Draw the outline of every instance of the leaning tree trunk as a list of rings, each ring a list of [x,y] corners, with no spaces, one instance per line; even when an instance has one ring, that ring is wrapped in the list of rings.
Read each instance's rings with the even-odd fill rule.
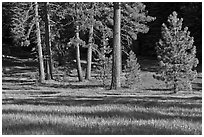
[[[77,69],[78,77],[79,81],[83,81],[83,77],[81,64],[80,59],[80,50],[79,43],[77,43],[76,46],[76,57]],[[79,26],[76,26],[76,38],[79,39]]]
[[[42,49],[41,41],[40,30],[38,12],[38,4],[39,3],[35,2],[35,14],[36,22],[36,26],[37,34],[36,32],[37,42],[38,52],[39,66],[39,73],[40,77],[39,80],[42,84],[43,83],[45,79],[44,68],[43,58]]]
[[[114,2],[114,24],[113,41],[113,59],[112,74],[112,78],[111,89],[115,89],[115,90],[121,87],[120,72],[121,74],[121,45],[120,40],[121,42],[120,37],[120,20],[121,16],[120,9],[120,3],[118,2]]]
[[[88,81],[91,77],[91,71],[92,57],[92,44],[93,40],[92,42],[93,36],[93,25],[91,25],[89,32],[89,39],[88,43],[89,43],[87,54],[87,67],[86,78]]]
[[[53,79],[52,73],[53,71],[52,55],[51,48],[51,38],[50,40],[51,34],[50,29],[50,25],[49,23],[50,19],[48,11],[49,2],[45,2],[45,10],[44,8],[45,12],[45,40],[47,55],[46,62],[47,60],[46,75],[46,79],[48,80]]]

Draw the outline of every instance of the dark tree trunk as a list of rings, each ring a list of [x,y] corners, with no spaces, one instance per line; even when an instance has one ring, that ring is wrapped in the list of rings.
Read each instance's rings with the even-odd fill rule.
[[[36,26],[37,34],[36,32],[37,42],[38,53],[39,65],[39,73],[40,77],[39,80],[42,84],[43,83],[45,79],[44,68],[43,57],[42,48],[41,41],[40,30],[38,12],[38,4],[39,3],[35,2],[35,12],[36,22]]]
[[[83,77],[81,64],[80,59],[80,50],[79,43],[77,43],[76,46],[76,56],[77,70],[79,81],[83,81]],[[76,26],[76,38],[79,39],[79,26]]]
[[[47,55],[47,64],[48,62],[46,69],[46,79],[48,80],[53,79],[52,72],[53,72],[53,68],[52,64],[53,65],[52,61],[52,57],[51,44],[50,35],[51,37],[50,30],[50,25],[49,23],[50,19],[48,10],[49,4],[49,2],[45,2],[45,10],[44,8],[45,12],[45,40]]]
[[[88,79],[88,81],[91,77],[91,71],[92,57],[92,46],[93,32],[93,25],[91,25],[89,32],[89,42],[88,40],[89,45],[87,53],[87,66],[86,79]]]
[[[120,72],[121,74],[121,48],[120,31],[120,26],[121,28],[120,23],[121,16],[120,9],[120,3],[118,2],[114,2],[114,24],[113,41],[113,59],[112,74],[112,78],[111,89],[115,89],[116,90],[121,87]]]

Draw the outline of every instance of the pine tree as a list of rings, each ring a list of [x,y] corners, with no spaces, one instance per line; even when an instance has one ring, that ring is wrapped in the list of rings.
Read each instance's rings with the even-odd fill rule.
[[[110,84],[111,77],[112,65],[112,56],[108,57],[106,57],[102,55],[101,55],[99,59],[99,63],[97,71],[98,71],[98,76],[96,78],[100,80],[101,82],[102,80],[102,84],[105,88],[105,86]]]
[[[183,18],[179,19],[176,12],[173,12],[168,18],[168,25],[162,24],[162,37],[158,43],[156,49],[158,57],[158,59],[160,62],[160,71],[158,72],[159,76],[157,76],[157,80],[158,78],[164,81],[167,85],[168,86],[173,86],[174,92],[175,93],[182,89],[185,89],[192,90],[192,87],[191,82],[195,79],[197,74],[196,70],[192,71],[193,67],[196,67],[198,63],[198,59],[196,57],[196,48],[193,44],[194,42],[194,38],[190,36],[190,32],[189,32],[187,27],[186,26],[183,30],[182,28],[182,24]]]
[[[98,59],[99,64],[97,68],[97,70],[99,74],[97,78],[98,79],[102,81],[103,86],[105,86],[109,84],[110,84],[111,77],[112,65],[112,56],[109,57],[108,55],[111,53],[112,49],[109,44],[108,41],[109,38],[112,37],[112,31],[108,27],[104,25],[100,25],[98,29],[102,32],[102,36],[99,52],[98,51],[99,55],[99,61]]]
[[[155,20],[156,18],[148,15],[148,11],[144,8],[146,7],[143,3],[139,2],[131,2],[122,4],[121,9],[122,13],[121,24],[121,34],[122,40],[124,44],[125,45],[129,46],[131,45],[133,40],[137,40],[137,37],[138,33],[146,33],[149,31],[149,27],[147,25],[148,22],[151,22]]]
[[[12,10],[15,5],[13,4],[15,3],[9,2],[2,2],[2,55],[9,55],[11,52],[10,48],[14,45],[13,42],[12,34],[11,30],[12,26],[12,18],[13,14]]]
[[[83,48],[87,48],[87,68],[86,79],[90,79],[91,77],[91,73],[92,55],[92,51],[94,48],[95,50],[97,46],[98,45],[94,44],[94,27],[98,25],[98,23],[94,17],[95,16],[97,15],[97,11],[95,11],[95,6],[97,6],[97,4],[95,3],[87,3],[80,2],[76,3],[68,3],[67,10],[67,14],[71,16],[74,20],[74,26],[77,28],[75,32],[78,40],[75,40],[75,42],[84,41],[80,38],[79,33],[81,32],[85,32],[88,30],[89,37],[88,44],[85,43],[85,41],[80,44],[80,43],[77,45],[76,45],[70,40],[70,42],[76,46],[77,51],[77,64],[78,76],[81,82],[82,80],[83,82],[82,70],[80,62],[80,56],[79,47],[77,46],[81,45]]]
[[[45,79],[44,69],[43,56],[42,50],[41,39],[40,28],[39,21],[38,8],[38,4],[39,3],[35,2],[35,16],[36,22],[35,20],[36,24],[36,29],[37,33],[36,31],[37,42],[38,52],[39,56],[38,54],[39,60],[39,66],[40,78],[40,82],[43,83]]]
[[[98,51],[98,46],[95,42],[95,37],[97,36],[96,32],[97,32],[96,30],[100,28],[107,28],[106,24],[102,21],[105,21],[100,17],[104,16],[100,14],[102,14],[102,10],[107,6],[105,3],[101,3],[89,2],[87,3],[81,3],[83,6],[82,10],[83,10],[82,14],[81,22],[83,22],[81,28],[82,31],[84,32],[88,30],[88,39],[87,44],[83,47],[87,48],[87,66],[85,79],[89,80],[91,78],[92,58],[92,52]],[[100,29],[99,31],[101,31]]]
[[[136,56],[133,51],[130,51],[129,54],[127,61],[126,59],[125,72],[125,85],[128,87],[132,88],[134,84],[135,85],[138,81],[139,83],[140,77],[140,65],[138,64]]]
[[[88,14],[87,19],[88,17],[88,22],[87,22],[89,25],[89,38],[88,43],[87,58],[87,62],[86,77],[85,77],[88,81],[91,77],[91,72],[92,56],[93,41],[94,25],[95,21],[94,16],[95,13],[96,15],[95,9],[95,5],[97,4],[93,3],[90,3],[90,7],[92,8],[86,10]]]
[[[17,45],[24,46],[28,46],[30,43],[30,35],[34,25],[35,20],[34,16],[35,16],[33,3],[32,2],[26,3],[28,2],[21,2],[17,3],[13,3],[12,12],[14,13],[12,17],[11,28],[11,32],[13,36],[14,42]]]
[[[72,45],[74,45],[76,49],[76,57],[77,69],[78,77],[79,81],[83,81],[84,80],[83,75],[81,64],[80,53],[80,46],[84,46],[86,42],[81,39],[79,33],[80,35],[80,29],[81,31],[84,27],[83,24],[85,24],[84,19],[85,18],[84,15],[83,10],[85,5],[82,3],[77,2],[75,3],[68,3],[68,7],[69,6],[67,10],[69,12],[70,10],[70,14],[69,15],[73,16],[73,20],[75,23],[74,22],[75,32],[75,36],[72,38],[71,38],[69,43]]]
[[[112,74],[112,78],[111,89],[117,90],[117,89],[121,87],[121,82],[120,78],[121,70],[121,40],[120,36],[121,32],[121,17],[120,2],[115,2],[114,5],[114,23],[113,40],[113,57]]]
[[[49,2],[45,2],[44,5],[45,21],[44,20],[45,24],[45,42],[47,54],[46,64],[47,64],[45,68],[46,68],[46,79],[48,80],[53,79],[53,74],[52,76],[53,70],[53,63],[52,58],[51,43],[51,38],[50,19],[49,10],[50,12],[49,7]]]

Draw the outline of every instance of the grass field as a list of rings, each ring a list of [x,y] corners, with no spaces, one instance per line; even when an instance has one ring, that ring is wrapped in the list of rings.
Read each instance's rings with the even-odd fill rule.
[[[64,134],[86,134],[118,134],[125,135],[123,134],[148,135],[162,134],[169,135],[183,135],[187,134],[194,135],[194,134],[198,135],[202,134],[202,80],[200,72],[198,78],[193,84],[193,92],[183,91],[173,95],[171,90],[165,88],[164,83],[163,83],[152,78],[154,71],[154,66],[148,62],[143,61],[142,68],[142,79],[136,88],[131,90],[129,89],[123,88],[117,91],[104,89],[94,78],[90,81],[81,82],[77,82],[77,78],[73,76],[66,77],[62,76],[62,80],[54,81],[49,81],[44,84],[38,84],[35,78],[36,68],[33,68],[31,63],[25,61],[19,60],[12,61],[13,65],[8,66],[9,60],[7,62],[3,62],[2,90],[2,134],[9,134],[13,135],[20,134],[25,134],[29,135],[34,134],[45,134],[43,135],[53,134],[57,135]],[[151,67],[151,70],[146,69]],[[61,76],[54,76],[59,78]]]

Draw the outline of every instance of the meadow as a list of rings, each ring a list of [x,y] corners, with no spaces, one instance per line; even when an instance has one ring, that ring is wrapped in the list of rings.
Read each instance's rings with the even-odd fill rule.
[[[202,135],[202,75],[200,70],[198,77],[193,84],[193,91],[181,91],[176,94],[165,86],[161,81],[155,80],[152,76],[156,67],[151,60],[142,59],[141,66],[142,70],[141,75],[141,82],[133,89],[122,88],[116,91],[105,88],[93,77],[91,81],[77,82],[77,78],[75,73],[66,77],[63,72],[58,71],[55,75],[56,80],[47,81],[43,84],[39,84],[36,79],[36,69],[33,65],[30,60],[6,59],[3,60],[2,89],[2,135],[21,135],[69,135],[82,135],[99,134],[110,135],[114,134],[125,135],[186,135]]]

